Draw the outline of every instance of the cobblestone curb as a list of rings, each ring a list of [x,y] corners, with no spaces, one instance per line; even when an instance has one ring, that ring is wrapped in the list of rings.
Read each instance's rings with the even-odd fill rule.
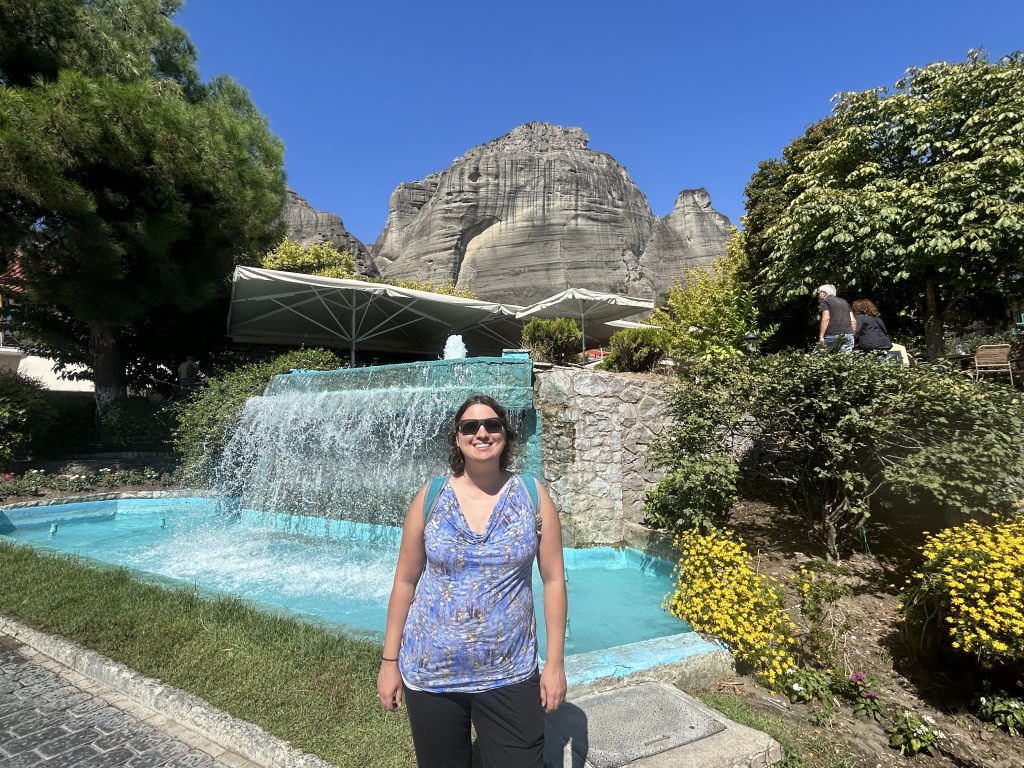
[[[37,631],[7,617],[0,615],[0,631],[71,669],[97,681],[181,725],[198,732],[210,740],[265,768],[337,768],[333,764],[299,750],[269,734],[254,724],[239,720],[213,707],[202,699],[143,675],[102,655],[64,639]]]

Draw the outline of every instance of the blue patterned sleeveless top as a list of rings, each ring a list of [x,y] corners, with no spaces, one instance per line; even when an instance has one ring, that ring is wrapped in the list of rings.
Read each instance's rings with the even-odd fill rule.
[[[426,564],[411,605],[402,636],[399,665],[403,679],[411,687],[432,692],[478,692],[521,682],[529,678],[537,668],[537,643],[531,572],[538,547],[537,524],[533,508],[518,474],[509,481],[496,504],[483,534],[475,533],[467,523],[449,481],[445,485],[424,531]]]

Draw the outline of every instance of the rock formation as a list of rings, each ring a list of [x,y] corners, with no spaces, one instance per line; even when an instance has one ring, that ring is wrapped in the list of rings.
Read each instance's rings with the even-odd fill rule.
[[[667,289],[689,264],[705,265],[714,256],[725,251],[729,220],[711,208],[706,190],[683,190],[673,211],[662,220],[654,216],[646,199],[622,166],[609,155],[588,149],[588,136],[580,129],[531,122],[456,159],[449,168],[417,182],[400,185],[392,195],[387,223],[373,250],[372,263],[384,279],[452,280],[483,298],[525,305],[570,286],[650,298]]]
[[[706,190],[702,188],[694,190],[684,190],[679,193],[674,208],[667,216],[656,221],[640,261],[640,271],[652,291],[643,295],[653,295],[667,291],[675,280],[680,278],[683,267],[697,265],[707,268],[713,258],[724,253],[731,230],[729,218],[711,208],[710,197]]]
[[[286,193],[286,198],[282,213],[286,236],[292,240],[296,240],[304,246],[320,242],[327,242],[342,252],[348,252],[355,258],[357,271],[363,274],[375,275],[369,249],[353,235],[346,230],[341,218],[333,213],[316,211],[309,203],[297,193],[289,188]]]

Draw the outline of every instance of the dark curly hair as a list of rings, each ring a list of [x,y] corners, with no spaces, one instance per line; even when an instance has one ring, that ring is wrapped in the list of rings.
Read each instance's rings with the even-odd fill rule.
[[[449,436],[449,465],[453,474],[457,476],[463,474],[465,470],[465,459],[458,445],[457,439],[458,433],[458,424],[464,414],[471,406],[479,404],[489,407],[493,410],[501,422],[505,436],[505,443],[500,456],[500,466],[503,471],[510,464],[513,447],[516,437],[515,431],[509,423],[506,411],[494,398],[484,394],[473,394],[468,397],[458,409],[455,414]]]
[[[865,298],[854,300],[851,308],[855,316],[856,315],[868,315],[874,317],[880,317],[880,313],[876,306],[871,300]]]

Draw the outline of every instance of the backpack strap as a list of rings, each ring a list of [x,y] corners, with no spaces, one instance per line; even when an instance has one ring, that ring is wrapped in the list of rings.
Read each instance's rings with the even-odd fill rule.
[[[433,478],[429,481],[424,499],[423,506],[424,523],[428,522],[436,506],[441,493],[447,480],[447,475],[441,475]]]
[[[518,475],[524,487],[527,492],[535,518],[535,523],[537,535],[541,534],[542,520],[540,510],[539,492],[538,488],[539,482],[532,474],[522,473]]]
[[[448,477],[444,475],[433,477],[428,483],[423,503],[424,524],[428,522],[436,507],[440,496]],[[537,535],[540,535],[542,522],[539,497],[538,482],[532,474],[524,473],[517,475],[527,492],[535,519]]]

